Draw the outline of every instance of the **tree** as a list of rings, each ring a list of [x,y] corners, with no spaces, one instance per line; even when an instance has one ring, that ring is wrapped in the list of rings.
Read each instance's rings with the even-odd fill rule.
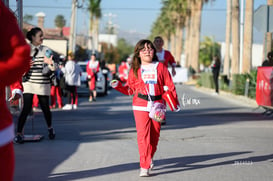
[[[62,28],[65,26],[66,22],[66,21],[63,15],[57,15],[55,19],[55,26],[60,30],[61,34],[62,35],[63,35],[62,32]]]
[[[271,32],[267,32],[265,36],[266,42],[266,48],[267,52],[264,54],[266,55],[268,54],[266,53],[272,50],[272,33]],[[267,5],[269,6],[273,6],[273,0],[267,0]]]
[[[230,46],[231,24],[231,0],[227,0],[227,8],[226,25],[226,34],[225,45],[225,49],[224,66],[224,71],[223,73],[227,75],[229,78],[230,74]]]
[[[231,69],[231,73],[234,74],[238,74],[239,72],[239,37],[240,39],[239,34],[239,0],[232,0],[232,54]]]
[[[55,26],[59,28],[63,28],[65,26],[66,22],[66,21],[63,15],[57,15],[55,19]]]
[[[216,56],[216,55],[220,57],[220,45],[213,40],[212,38],[205,36],[203,41],[200,43],[199,58],[199,63],[204,65],[206,67],[210,66],[214,56]]]
[[[99,21],[101,17],[101,10],[100,6],[101,0],[89,0],[88,10],[90,14],[90,24],[89,37],[92,38],[93,43],[92,44],[93,53],[96,50],[98,50],[98,44],[99,26]],[[91,44],[90,42],[89,44]]]
[[[242,72],[243,73],[250,73],[251,68],[252,64],[252,52],[253,34],[253,6],[254,0],[248,0],[249,1],[246,1],[245,13],[245,17],[244,36],[243,53]]]
[[[33,20],[33,15],[25,14],[23,18],[23,21],[26,23],[31,23],[29,22]]]
[[[201,15],[203,4],[208,2],[208,0],[191,0],[193,1],[189,1],[191,9],[191,25],[190,38],[191,44],[190,48],[189,57],[191,61],[190,64],[193,69],[197,72],[199,71],[199,60],[198,62],[199,55],[200,37],[201,18]]]

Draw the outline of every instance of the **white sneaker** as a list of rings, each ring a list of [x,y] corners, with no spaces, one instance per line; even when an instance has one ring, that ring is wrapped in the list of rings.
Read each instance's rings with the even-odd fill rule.
[[[75,104],[73,104],[73,109],[77,109],[77,105]]]
[[[71,104],[67,104],[61,109],[66,110],[72,110],[72,108],[73,108]]]
[[[140,168],[140,172],[139,176],[142,177],[148,177],[149,175],[149,169]]]

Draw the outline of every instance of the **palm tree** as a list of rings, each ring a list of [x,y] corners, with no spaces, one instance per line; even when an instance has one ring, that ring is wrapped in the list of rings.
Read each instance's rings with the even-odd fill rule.
[[[185,59],[185,66],[188,67],[190,66],[189,59],[190,61],[189,57],[189,54],[191,45],[190,36],[191,27],[190,24],[191,26],[190,20],[191,22],[191,10],[189,9],[190,1],[191,0],[187,0],[186,3],[187,3],[186,5],[187,7],[185,21],[185,42],[184,47],[185,47],[184,51]]]
[[[173,50],[174,55],[176,60],[178,64],[181,64],[181,60],[180,60],[183,48],[183,29],[185,25],[186,13],[187,7],[186,0],[176,0],[172,1],[169,1],[168,9],[172,18],[172,21],[175,27],[174,38],[174,44],[175,46]]]
[[[191,29],[190,33],[191,39],[191,45],[189,55],[189,57],[191,61],[190,63],[192,68],[197,72],[199,71],[199,63],[198,59],[199,55],[200,37],[201,18],[201,15],[203,4],[208,2],[208,0],[192,0],[191,2],[190,0],[191,14]]]
[[[266,55],[267,53],[268,52],[272,50],[272,33],[271,32],[267,32],[266,35],[266,51],[267,49]],[[267,5],[269,6],[273,6],[273,0],[267,0]]]
[[[57,15],[55,19],[55,25],[60,31],[61,37],[63,34],[62,33],[62,29],[65,25],[66,24],[66,20],[65,20],[63,15]]]
[[[245,15],[245,19],[244,34],[244,38],[243,53],[242,72],[243,73],[249,73],[251,69],[252,63],[252,52],[253,34],[253,6],[254,0],[248,0],[247,2],[246,0]]]
[[[90,39],[92,37],[92,45],[93,53],[96,50],[98,50],[98,44],[99,26],[99,21],[101,17],[101,10],[100,6],[101,0],[89,0],[89,4],[88,8],[90,15],[90,26],[89,35]]]
[[[232,55],[231,68],[231,72],[232,74],[236,74],[239,73],[239,0],[232,0]]]
[[[225,39],[226,37],[225,42],[225,53],[224,62],[223,73],[229,77],[230,75],[230,41],[231,35],[230,37],[231,33],[230,35],[231,29],[231,0],[227,0],[227,8],[226,25],[226,34]]]

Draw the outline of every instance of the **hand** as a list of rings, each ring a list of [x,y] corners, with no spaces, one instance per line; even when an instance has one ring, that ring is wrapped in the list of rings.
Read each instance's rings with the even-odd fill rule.
[[[110,82],[110,86],[113,88],[116,88],[118,85],[119,81],[117,80],[113,80]]]
[[[45,56],[44,57],[44,63],[46,63],[50,65],[54,63],[53,60],[53,55],[51,55],[50,58],[49,58]]]
[[[9,101],[13,102],[14,101],[15,101],[21,98],[21,95],[17,93],[13,94],[9,99]]]

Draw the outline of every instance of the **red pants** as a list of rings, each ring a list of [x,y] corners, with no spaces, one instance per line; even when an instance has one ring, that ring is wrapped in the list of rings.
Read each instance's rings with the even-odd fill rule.
[[[152,159],[156,151],[159,139],[160,134],[161,124],[149,118],[149,112],[142,111],[138,111],[134,110],[134,114],[136,126],[137,134],[137,139],[140,157],[140,167],[146,169],[150,168],[151,159]]]
[[[38,108],[39,104],[38,96],[35,94],[34,93],[33,100],[33,107],[34,107]]]
[[[55,108],[56,104],[56,97],[57,95],[57,100],[59,108],[61,108],[63,105],[61,92],[61,88],[58,86],[51,86],[51,106],[54,106]]]
[[[0,148],[0,180],[3,181],[13,181],[14,170],[15,164],[14,151],[13,144],[12,142],[8,144],[1,147]]]

